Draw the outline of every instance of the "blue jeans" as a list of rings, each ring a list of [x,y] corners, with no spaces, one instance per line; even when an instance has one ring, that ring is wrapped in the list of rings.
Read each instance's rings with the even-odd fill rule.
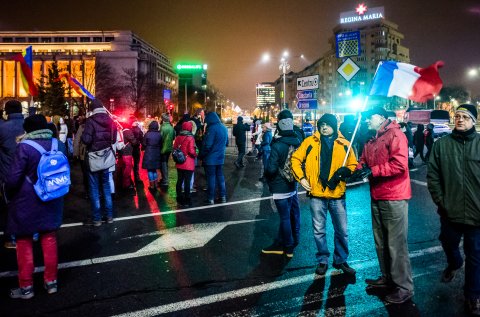
[[[225,181],[223,171],[223,165],[206,165],[205,168],[207,179],[207,190],[208,200],[215,200],[215,191],[217,185],[220,193],[220,197],[226,197],[226,192]]]
[[[264,169],[264,174],[265,172],[267,167],[270,154],[271,151],[269,150],[262,150],[262,161]]]
[[[284,199],[275,199],[274,202],[278,211],[280,218],[280,222],[278,236],[275,243],[277,245],[282,246],[285,248],[293,248],[297,245],[299,241],[300,219],[300,210],[298,202],[298,197],[296,193],[294,196]]]
[[[333,264],[341,264],[346,262],[349,253],[348,246],[347,220],[345,199],[329,199],[312,197],[310,200],[310,208],[312,216],[312,221],[315,241],[317,248],[316,259],[318,263],[328,264],[328,259],[330,255],[328,248],[326,237],[326,225],[327,211],[331,214],[334,231],[334,249]]]
[[[447,258],[448,266],[455,270],[463,265],[463,259],[459,249],[459,245],[463,235],[463,243],[466,260],[465,261],[465,275],[464,294],[467,299],[476,299],[480,298],[480,227],[476,227],[467,225],[453,223],[441,217],[441,232],[439,238]]]
[[[113,217],[113,206],[111,194],[111,190],[109,180],[109,173],[108,169],[96,172],[88,172],[89,184],[89,193],[91,204],[92,211],[93,215],[93,221],[100,221],[102,216],[101,214],[100,191],[101,191],[104,201],[104,206],[105,212],[107,217]]]

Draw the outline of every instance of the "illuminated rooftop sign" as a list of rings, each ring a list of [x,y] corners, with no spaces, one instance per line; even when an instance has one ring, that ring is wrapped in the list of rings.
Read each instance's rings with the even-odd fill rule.
[[[355,9],[355,11],[351,11],[345,12],[340,13],[340,24],[352,23],[368,21],[380,19],[384,19],[384,7],[379,7],[369,8],[363,3],[358,5]]]
[[[186,71],[191,70],[196,70],[200,71],[203,70],[207,70],[207,64],[179,64],[176,66],[177,70],[184,70]]]

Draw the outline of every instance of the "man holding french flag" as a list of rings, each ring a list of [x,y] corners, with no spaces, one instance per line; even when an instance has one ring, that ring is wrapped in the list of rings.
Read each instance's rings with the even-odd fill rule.
[[[356,170],[352,177],[369,178],[370,184],[372,225],[376,250],[381,272],[381,276],[375,279],[366,279],[369,288],[381,288],[392,289],[385,299],[388,303],[399,304],[406,302],[414,296],[414,287],[408,249],[408,202],[411,197],[411,188],[408,163],[408,142],[398,123],[389,119],[386,110],[381,107],[375,107],[365,113],[369,129],[376,132],[375,137],[368,141],[365,145]],[[438,94],[443,85],[438,73],[438,68],[444,65],[440,61],[426,68],[421,68],[408,64],[391,61],[380,62],[372,84],[370,94],[389,97],[396,96],[419,102],[425,102]]]

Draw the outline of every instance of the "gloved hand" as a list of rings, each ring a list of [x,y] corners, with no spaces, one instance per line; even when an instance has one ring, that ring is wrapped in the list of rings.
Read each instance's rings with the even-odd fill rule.
[[[330,180],[328,180],[326,184],[329,189],[334,190],[336,188],[340,181],[341,180],[339,175],[335,172],[333,176],[332,176]]]
[[[339,179],[343,181],[347,179],[346,178],[350,177],[352,173],[351,173],[350,169],[345,166],[343,166],[336,171],[334,175],[337,175]]]
[[[304,178],[303,177],[300,181],[300,184],[303,185],[301,186],[305,188],[305,190],[310,191],[311,191],[311,187],[308,181]]]
[[[362,169],[359,169],[354,172],[352,176],[355,179],[359,179],[357,180],[364,179],[365,179],[372,175],[372,173],[371,168],[364,164]]]

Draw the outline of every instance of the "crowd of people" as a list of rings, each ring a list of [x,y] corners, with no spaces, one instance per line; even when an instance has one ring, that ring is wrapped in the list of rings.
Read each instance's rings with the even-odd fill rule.
[[[327,213],[331,215],[334,231],[333,268],[353,276],[357,271],[347,263],[349,255],[346,198],[346,180],[351,179],[369,179],[370,187],[372,229],[381,275],[377,278],[366,279],[365,283],[372,288],[387,288],[391,290],[385,301],[395,304],[403,303],[415,295],[408,249],[408,202],[412,195],[409,172],[413,165],[413,158],[420,154],[423,161],[428,162],[428,188],[438,209],[441,225],[440,239],[448,264],[441,277],[442,282],[451,282],[465,261],[465,300],[467,309],[472,315],[480,316],[480,202],[478,198],[480,168],[477,157],[480,149],[480,137],[475,130],[477,112],[474,106],[466,104],[458,107],[455,114],[455,128],[451,135],[434,142],[432,126],[418,126],[414,135],[410,126],[389,119],[386,111],[379,106],[361,114],[365,121],[358,129],[355,118],[348,118],[339,126],[336,115],[326,113],[316,123],[316,130],[305,124],[303,129],[295,126],[290,110],[283,110],[277,116],[275,133],[271,124],[254,119],[252,127],[239,118],[232,132],[239,152],[234,164],[237,169],[243,168],[247,141],[247,132],[251,131],[252,154],[262,160],[262,181],[268,185],[280,219],[278,234],[271,245],[262,249],[262,254],[293,256],[300,237],[300,205],[298,197],[298,183],[306,190],[311,213],[314,240],[316,247],[316,274],[323,276],[328,270],[330,253],[326,241],[326,227]],[[91,204],[91,219],[85,223],[96,227],[114,222],[114,206],[112,195],[117,191],[124,193],[133,192],[140,177],[140,168],[146,170],[150,191],[165,190],[175,178],[168,175],[168,162],[173,157],[177,171],[175,187],[177,203],[183,207],[192,207],[191,192],[196,190],[194,179],[196,166],[203,165],[207,185],[205,204],[226,203],[227,195],[223,170],[229,134],[217,114],[198,109],[192,117],[186,113],[173,127],[169,113],[162,114],[161,120],[151,120],[144,134],[138,120],[121,125],[96,98],[90,103],[88,116],[80,116],[74,125],[68,118],[61,118],[55,126],[42,115],[34,115],[24,118],[20,102],[12,99],[5,104],[6,120],[0,123],[0,172],[2,192],[2,217],[7,217],[5,232],[7,245],[16,246],[19,287],[11,290],[10,297],[28,299],[34,297],[32,241],[40,240],[45,262],[44,287],[49,295],[57,292],[57,270],[58,262],[56,232],[62,224],[63,197],[55,197],[46,201],[40,198],[34,185],[42,177],[37,170],[45,151],[64,153],[65,157],[79,160],[81,168],[85,193]],[[464,240],[465,260],[458,249],[462,236]],[[423,146],[427,146],[427,153],[423,157]]]

